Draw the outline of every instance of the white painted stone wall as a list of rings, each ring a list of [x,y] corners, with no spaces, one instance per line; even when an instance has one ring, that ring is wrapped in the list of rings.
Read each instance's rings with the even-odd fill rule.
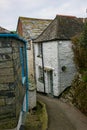
[[[29,88],[29,109],[34,109],[32,108],[36,107],[36,88],[32,87],[33,88]]]
[[[36,77],[36,81],[37,91],[42,92],[44,92],[44,84],[38,81],[39,75],[39,69],[38,71],[39,66],[42,66],[42,58],[40,57],[38,57],[38,44],[34,44],[35,48],[35,69]]]
[[[43,45],[43,51],[44,67],[47,68],[51,68],[53,71],[53,94],[54,96],[58,96],[66,87],[70,86],[76,72],[75,66],[73,60],[73,54],[71,41],[52,41],[48,42],[44,42]],[[38,67],[41,66],[42,66],[42,59],[40,57],[36,57],[38,56],[38,44],[35,44],[35,58],[36,74],[37,90],[37,91],[44,92],[44,86],[42,82],[41,84],[38,80],[39,76]],[[46,93],[49,93],[47,71],[44,71],[45,77],[45,81]],[[61,66],[66,66],[66,70],[64,73],[61,68],[63,67]]]
[[[58,96],[59,91],[58,86],[58,48],[57,50],[58,46],[57,41],[52,41],[50,42],[44,43],[43,46],[43,53],[44,63],[44,67],[51,68],[52,68],[53,73],[52,77],[53,75],[53,95]],[[46,92],[49,93],[48,82],[47,74],[45,74],[45,78]]]
[[[59,44],[59,72],[60,78],[59,76],[60,88],[60,93],[66,88],[71,85],[71,83],[74,78],[76,72],[76,68],[74,63],[73,58],[74,55],[72,49],[72,45],[71,41],[59,41],[58,46]],[[66,68],[66,70],[64,71],[62,71],[62,67],[65,66]]]
[[[34,71],[33,58],[33,44],[31,40],[31,49],[29,50],[27,50],[27,54],[28,66],[28,76],[30,80],[34,81]]]

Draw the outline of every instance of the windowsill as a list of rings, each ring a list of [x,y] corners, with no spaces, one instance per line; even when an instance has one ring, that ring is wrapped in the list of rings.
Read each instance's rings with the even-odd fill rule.
[[[27,77],[22,77],[22,84],[24,85],[26,78]]]

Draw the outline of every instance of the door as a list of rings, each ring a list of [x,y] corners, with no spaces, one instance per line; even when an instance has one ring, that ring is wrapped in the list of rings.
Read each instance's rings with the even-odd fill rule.
[[[47,72],[48,82],[48,93],[51,95],[53,95],[53,74],[52,70]]]

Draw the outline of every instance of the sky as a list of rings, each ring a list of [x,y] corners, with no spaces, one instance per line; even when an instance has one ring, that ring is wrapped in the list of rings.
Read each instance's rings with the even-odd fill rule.
[[[18,18],[21,16],[25,17],[36,18],[50,19],[54,19],[55,18],[57,14],[66,15],[70,15],[78,17],[87,17],[87,10],[86,12],[87,6],[87,0],[0,0],[0,26],[5,28],[11,31],[15,31],[17,27]]]

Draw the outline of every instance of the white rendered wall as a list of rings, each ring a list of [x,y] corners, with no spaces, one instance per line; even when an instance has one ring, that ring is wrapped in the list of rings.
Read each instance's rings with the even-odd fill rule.
[[[53,95],[58,96],[59,91],[58,86],[58,49],[57,51],[58,46],[57,41],[52,41],[45,43],[44,41],[43,46],[43,53],[44,63],[44,67],[51,68],[52,68],[53,72],[53,76],[52,74],[53,78]],[[46,92],[49,93],[48,83],[47,74],[45,71],[45,82]]]
[[[27,55],[28,67],[28,76],[31,81],[34,81],[34,71],[33,58],[33,44],[31,40],[31,49],[29,50],[27,50]]]
[[[35,74],[36,80],[37,91],[42,92],[44,92],[44,84],[38,81],[39,76],[39,72],[38,67],[41,66],[42,66],[42,58],[40,57],[38,57],[38,44],[34,44],[34,47],[35,51],[34,49],[35,53],[35,72],[36,76]]]
[[[70,86],[72,82],[72,81],[74,78],[76,71],[75,65],[73,59],[73,55],[74,57],[72,49],[72,45],[71,41],[60,41],[59,43],[58,41],[59,49],[59,59],[58,57],[59,61],[59,73],[60,77],[59,75],[60,89],[60,93],[66,88]],[[62,71],[62,67],[65,66],[66,68],[66,70],[64,71]]]
[[[73,59],[73,54],[71,41],[52,41],[48,42],[44,42],[43,45],[43,54],[44,64],[44,68],[51,68],[53,71],[53,95],[55,96],[59,96],[60,93],[64,91],[64,89],[71,85],[72,80],[74,79],[74,74],[75,76],[76,70],[75,65]],[[37,91],[44,92],[44,84],[38,81],[39,76],[38,69],[39,66],[42,66],[42,58],[36,56],[38,56],[38,44],[35,44],[35,59],[36,75]],[[44,72],[45,78],[45,85],[46,93],[49,93],[48,82],[47,71]],[[66,70],[64,73],[61,68],[63,67],[61,66],[66,66]]]

